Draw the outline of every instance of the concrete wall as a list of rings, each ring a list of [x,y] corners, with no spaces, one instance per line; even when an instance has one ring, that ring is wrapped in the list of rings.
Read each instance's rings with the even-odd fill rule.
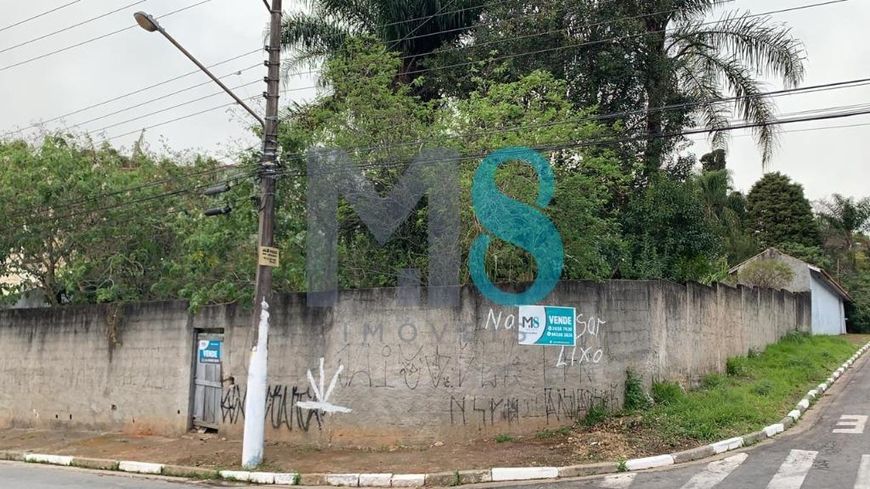
[[[17,309],[0,311],[0,426],[91,429],[121,429],[136,433],[179,433],[187,430],[192,351],[190,327],[185,302],[128,305],[122,308],[104,307],[66,307],[51,309]]]
[[[846,333],[845,314],[843,302],[842,298],[832,290],[819,278],[814,274],[811,279],[812,321],[811,327],[813,334],[824,335],[838,335]]]
[[[335,308],[307,309],[302,295],[285,296],[273,301],[269,353],[269,392],[267,396],[267,439],[373,446],[471,438],[498,433],[526,433],[574,422],[596,403],[619,407],[627,367],[640,372],[648,384],[654,379],[675,379],[691,384],[707,373],[724,370],[726,359],[766,345],[795,329],[808,332],[811,316],[809,295],[769,290],[650,281],[613,281],[604,283],[562,282],[545,303],[578,308],[577,347],[518,346],[515,308],[493,306],[469,287],[462,290],[460,308],[408,307],[397,302],[395,289],[342,291]],[[119,341],[110,348],[103,308],[0,312],[0,423],[25,426],[85,426],[103,429],[139,429],[176,432],[185,428],[190,415],[191,369],[196,331],[222,331],[224,335],[220,432],[239,437],[243,424],[246,369],[251,338],[248,310],[235,305],[211,306],[190,317],[180,303],[143,305],[125,310]],[[351,410],[329,414],[308,407],[310,402]]]

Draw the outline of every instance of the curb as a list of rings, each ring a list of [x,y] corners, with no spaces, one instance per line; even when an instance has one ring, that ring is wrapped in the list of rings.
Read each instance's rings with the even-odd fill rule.
[[[796,423],[818,398],[832,386],[854,363],[870,349],[869,341],[838,368],[827,380],[808,392],[780,422],[768,426],[759,431],[679,452],[627,460],[619,463],[601,463],[560,467],[508,467],[423,474],[356,473],[350,474],[284,473],[217,470],[198,467],[190,467],[131,461],[124,461],[32,453],[10,450],[0,450],[0,460],[18,461],[94,469],[198,479],[220,479],[261,484],[352,487],[392,487],[413,488],[427,486],[441,487],[490,482],[545,480],[635,471],[695,461],[755,444],[783,433]]]

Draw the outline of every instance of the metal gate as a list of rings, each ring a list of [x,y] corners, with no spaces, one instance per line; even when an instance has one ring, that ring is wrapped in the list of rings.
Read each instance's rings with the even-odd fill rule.
[[[193,426],[199,427],[218,429],[220,418],[220,407],[222,392],[221,373],[221,367],[223,344],[223,335],[211,333],[197,333],[197,344],[196,364],[194,382]]]

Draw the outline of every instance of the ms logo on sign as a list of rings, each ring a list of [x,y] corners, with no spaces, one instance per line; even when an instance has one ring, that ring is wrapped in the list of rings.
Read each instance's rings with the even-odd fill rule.
[[[424,195],[428,202],[429,305],[457,306],[459,302],[460,253],[459,246],[460,218],[458,168],[459,155],[453,150],[438,149],[424,151],[411,164],[391,191],[383,198],[345,152],[337,150],[312,151],[308,159],[309,185],[307,199],[308,226],[306,264],[309,306],[330,307],[337,298],[337,272],[338,198],[342,195],[382,246],[410,215]],[[532,149],[516,147],[499,150],[487,156],[480,164],[473,179],[471,195],[475,216],[485,230],[472,242],[468,262],[471,278],[482,294],[494,303],[505,305],[535,304],[547,297],[556,285],[564,265],[563,243],[556,228],[543,212],[553,198],[556,180],[548,161]],[[537,275],[532,285],[523,292],[505,292],[492,283],[485,269],[485,256],[495,238],[528,251],[535,260]],[[496,171],[510,161],[528,164],[537,174],[538,192],[534,207],[502,194],[495,181]],[[407,302],[416,302],[420,271],[415,269],[398,270],[399,296]],[[546,323],[540,318],[532,318],[539,326]]]

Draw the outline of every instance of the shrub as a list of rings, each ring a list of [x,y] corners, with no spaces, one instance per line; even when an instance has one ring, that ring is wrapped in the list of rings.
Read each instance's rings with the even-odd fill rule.
[[[501,443],[510,442],[514,440],[515,439],[511,436],[507,434],[500,434],[496,435],[495,440],[497,443]]]
[[[739,282],[747,285],[768,288],[781,289],[787,286],[794,279],[794,272],[790,267],[781,261],[769,259],[758,259],[743,266],[738,273],[738,278]]]
[[[583,419],[583,424],[587,426],[593,426],[602,422],[607,416],[608,412],[604,403],[605,402],[599,402],[591,405],[587,411]]]
[[[644,391],[641,377],[630,368],[626,372],[626,377],[624,391],[624,409],[629,411],[650,408],[650,399]]]
[[[726,374],[730,377],[734,377],[745,376],[748,370],[747,363],[747,359],[744,357],[733,357],[727,359],[726,364]]]

